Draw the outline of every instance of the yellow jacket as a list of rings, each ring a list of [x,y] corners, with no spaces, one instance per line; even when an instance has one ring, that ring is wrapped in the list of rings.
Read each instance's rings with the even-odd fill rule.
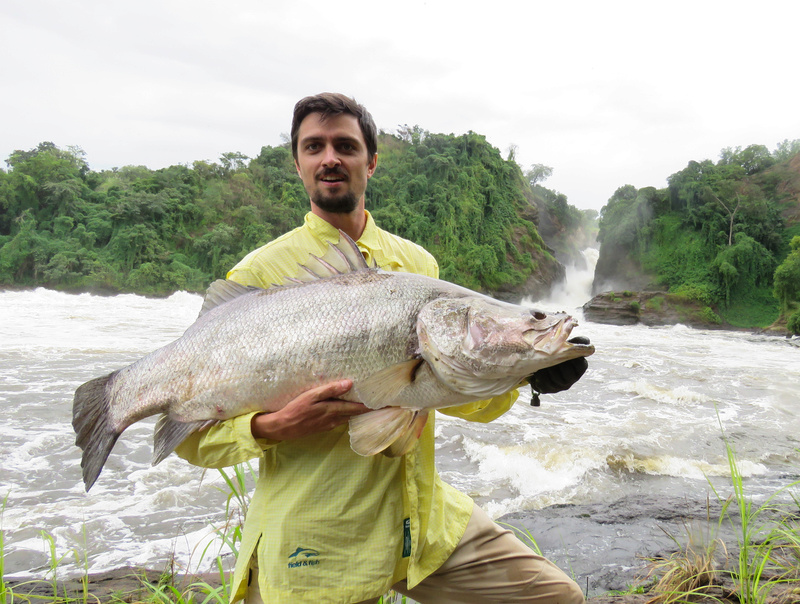
[[[246,519],[232,586],[233,602],[246,596],[249,561],[255,552],[258,558],[260,591],[266,603],[299,602],[329,603],[357,602],[382,595],[396,582],[406,577],[412,587],[438,568],[448,558],[462,536],[471,514],[472,500],[440,480],[434,465],[434,414],[430,416],[418,444],[401,459],[382,456],[361,457],[351,450],[346,425],[326,433],[292,441],[274,442],[254,439],[250,431],[251,414],[231,419],[187,439],[176,450],[179,456],[201,467],[222,468],[259,457],[259,476]],[[228,278],[243,284],[266,288],[298,273],[298,264],[306,262],[309,253],[323,256],[330,241],[338,241],[338,230],[309,212],[303,225],[249,254],[228,273]],[[438,277],[438,267],[433,257],[419,246],[379,229],[368,212],[366,229],[357,243],[370,264],[374,258],[380,268]],[[489,422],[507,411],[517,398],[517,391],[492,399],[439,411],[474,421]]]

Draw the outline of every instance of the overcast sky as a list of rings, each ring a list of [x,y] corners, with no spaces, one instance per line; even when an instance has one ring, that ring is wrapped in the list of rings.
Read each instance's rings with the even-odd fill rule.
[[[288,0],[126,0],[0,0],[0,82],[0,159],[44,141],[83,148],[92,170],[134,164],[155,168],[215,159],[228,150],[255,157],[263,145],[277,145],[289,129],[292,106],[301,97],[323,91],[345,92],[367,106],[380,128],[392,132],[401,124],[418,125],[431,132],[482,134],[505,155],[512,144],[523,169],[540,162],[555,169],[545,186],[563,192],[576,207],[600,209],[620,185],[665,187],[667,177],[693,160],[717,159],[721,148],[762,144],[773,150],[780,141],[800,138],[800,78],[798,74],[800,1],[605,1],[407,0],[403,2]]]

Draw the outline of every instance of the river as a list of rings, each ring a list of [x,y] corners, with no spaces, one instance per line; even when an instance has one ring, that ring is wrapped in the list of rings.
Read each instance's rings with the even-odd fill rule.
[[[672,507],[707,499],[711,484],[726,494],[729,469],[722,435],[733,445],[750,494],[757,499],[796,479],[800,465],[800,351],[797,341],[738,332],[696,330],[682,326],[657,328],[612,326],[583,322],[574,333],[590,337],[597,350],[583,379],[568,392],[543,396],[541,408],[529,407],[529,389],[509,413],[489,425],[475,424],[441,416],[437,424],[438,465],[445,480],[474,497],[493,517],[532,518],[549,505],[600,506],[647,497]],[[173,557],[179,569],[206,570],[218,551],[227,552],[213,532],[224,523],[225,485],[217,471],[202,472],[172,455],[156,467],[149,467],[154,420],[135,424],[119,439],[96,485],[85,494],[71,424],[72,395],[79,384],[127,364],[178,337],[195,319],[201,304],[200,296],[180,292],[162,300],[130,295],[107,297],[40,290],[0,292],[0,402],[4,423],[0,454],[0,501],[7,496],[0,522],[4,532],[5,575],[44,577],[50,560],[49,539],[54,539],[61,572],[101,571],[128,565],[166,568]],[[568,289],[535,305],[551,310],[568,310],[580,316],[580,305],[587,300],[591,272],[571,269]],[[571,556],[603,555],[599,550]]]

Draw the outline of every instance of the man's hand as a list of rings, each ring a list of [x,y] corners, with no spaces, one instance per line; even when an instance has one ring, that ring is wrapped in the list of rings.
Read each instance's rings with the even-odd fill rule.
[[[582,377],[588,367],[588,361],[583,357],[578,357],[538,371],[531,375],[528,379],[534,393],[531,404],[538,407],[538,394],[549,394],[567,390]],[[589,339],[584,337],[576,337],[567,341],[579,344],[590,344]]]
[[[283,408],[276,412],[256,414],[251,421],[251,430],[254,437],[280,441],[294,439],[328,431],[348,421],[351,417],[368,412],[370,409],[360,403],[344,401],[337,398],[349,391],[353,384],[351,380],[341,380],[310,389],[296,397]]]

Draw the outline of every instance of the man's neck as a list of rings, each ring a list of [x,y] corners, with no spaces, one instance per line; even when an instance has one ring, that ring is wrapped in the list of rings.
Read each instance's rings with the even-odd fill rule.
[[[312,203],[311,212],[324,220],[339,230],[344,232],[355,241],[360,238],[366,226],[367,219],[363,204],[361,204],[352,212],[344,214],[342,213],[332,213],[324,211]]]

